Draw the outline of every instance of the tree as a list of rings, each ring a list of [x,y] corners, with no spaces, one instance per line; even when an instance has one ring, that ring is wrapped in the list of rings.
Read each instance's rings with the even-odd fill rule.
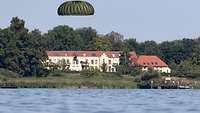
[[[97,37],[95,38],[90,42],[89,46],[89,50],[102,51],[109,51],[113,48],[112,47],[111,43],[108,41],[109,40],[101,37]]]
[[[161,52],[162,50],[163,57],[168,64],[170,64],[174,62],[174,63],[179,64],[180,64],[180,62],[186,59],[187,59],[191,58],[193,47],[194,49],[195,44],[193,40],[191,39],[184,39],[182,40],[177,40],[169,42],[167,41],[163,42],[159,45],[160,47]]]
[[[117,51],[118,49],[118,51],[121,50],[121,49],[123,45],[123,39],[124,39],[123,35],[119,34],[120,33],[114,32],[113,31],[105,35],[105,39],[106,38],[111,42],[112,46],[112,50],[113,50]]]
[[[96,30],[90,27],[83,27],[85,28],[80,28],[76,30],[75,30],[80,36],[83,41],[83,45],[86,45],[82,48],[80,49],[84,50],[87,50],[88,49],[88,45],[87,47],[88,43],[90,43],[94,38],[98,37],[97,32]]]
[[[191,56],[192,63],[200,66],[200,41],[197,41],[192,51],[192,56],[191,54],[192,58]]]
[[[101,67],[102,71],[103,72],[107,72],[107,64],[105,63],[103,63]]]
[[[34,42],[33,44],[34,39],[36,42],[37,40],[34,36],[29,34],[28,29],[25,28],[25,22],[17,17],[14,17],[11,22],[11,26],[3,30],[3,32],[1,32],[0,40],[1,40],[0,45],[4,48],[0,50],[0,55],[1,59],[0,61],[1,63],[0,68],[3,68],[8,69],[21,75],[25,76],[40,75],[44,74],[45,70],[43,67],[42,61],[45,61],[47,58],[46,52],[42,50],[39,46],[36,47]],[[39,34],[38,36],[38,40],[40,38],[41,34]],[[42,44],[37,44],[40,45]]]
[[[66,64],[68,63],[64,60],[66,59],[62,59],[58,61],[58,65],[61,70],[64,71],[69,70],[69,64]]]
[[[54,28],[52,28],[54,29],[47,32],[49,33],[45,35],[45,36],[47,40],[47,45],[49,50],[60,50],[58,51],[63,50],[81,50],[84,46],[83,40],[78,33],[73,30],[73,29],[68,26],[58,26]]]
[[[140,50],[139,48],[140,54],[151,55],[155,55],[162,56],[161,52],[158,45],[155,41],[145,41],[145,42],[140,44]]]
[[[120,56],[120,62],[118,66],[116,66],[117,72],[121,75],[131,75],[133,67],[132,66],[132,60],[131,62],[129,51],[123,51]]]
[[[124,40],[124,44],[126,45],[129,50],[129,51],[133,51],[140,52],[139,47],[139,45],[137,41],[135,40],[137,39],[133,39],[132,38]]]

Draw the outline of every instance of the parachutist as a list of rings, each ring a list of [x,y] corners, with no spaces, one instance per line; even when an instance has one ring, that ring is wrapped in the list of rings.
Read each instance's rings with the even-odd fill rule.
[[[68,1],[66,2],[65,2],[61,5],[59,6],[58,11],[58,15],[63,16],[67,15],[76,16],[85,16],[94,15],[94,10],[93,6],[89,3],[85,1]]]

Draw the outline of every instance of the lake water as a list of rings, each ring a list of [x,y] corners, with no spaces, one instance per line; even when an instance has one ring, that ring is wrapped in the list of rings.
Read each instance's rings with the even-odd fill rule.
[[[115,90],[85,89],[69,90],[65,89],[0,89],[0,113],[200,113],[200,90],[140,90],[138,89],[134,90]]]

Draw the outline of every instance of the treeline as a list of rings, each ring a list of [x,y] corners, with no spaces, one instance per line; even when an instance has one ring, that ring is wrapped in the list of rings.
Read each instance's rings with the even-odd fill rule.
[[[172,69],[174,75],[179,76],[190,76],[194,74],[198,74],[200,71],[200,38],[194,39],[186,39],[171,41],[167,41],[160,43],[153,41],[147,41],[139,43],[133,38],[124,37],[119,33],[115,32],[111,32],[104,35],[98,34],[96,30],[90,27],[74,29],[66,25],[62,25],[55,27],[47,32],[43,34],[40,30],[36,29],[37,30],[29,31],[25,26],[25,21],[20,19],[14,16],[9,27],[0,30],[0,68],[8,69],[19,74],[23,76],[36,76],[43,75],[47,72],[41,62],[45,61],[47,59],[46,50],[83,50],[90,50],[113,51],[135,51],[139,55],[145,54],[148,55],[157,55],[161,57]]]

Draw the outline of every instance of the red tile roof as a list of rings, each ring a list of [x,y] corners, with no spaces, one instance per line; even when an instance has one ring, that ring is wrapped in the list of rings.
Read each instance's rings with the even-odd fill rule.
[[[59,57],[66,56],[71,56],[86,57],[101,57],[99,56],[103,55],[103,53],[105,54],[110,58],[118,58],[120,57],[120,53],[122,52],[119,51],[47,51],[47,55],[50,56],[55,56]],[[130,52],[131,58],[133,61],[136,61],[137,57],[136,53],[134,52]]]
[[[131,61],[135,63],[137,60],[137,56],[135,52],[129,52],[131,60]]]
[[[142,55],[138,58],[137,63],[138,64],[142,66],[149,67],[168,67],[168,65],[164,62],[157,56],[150,56],[146,55]]]
[[[71,56],[86,57],[95,56],[99,56],[103,53],[100,52],[92,51],[47,51],[47,55],[50,56],[55,56],[59,57],[66,56]]]

